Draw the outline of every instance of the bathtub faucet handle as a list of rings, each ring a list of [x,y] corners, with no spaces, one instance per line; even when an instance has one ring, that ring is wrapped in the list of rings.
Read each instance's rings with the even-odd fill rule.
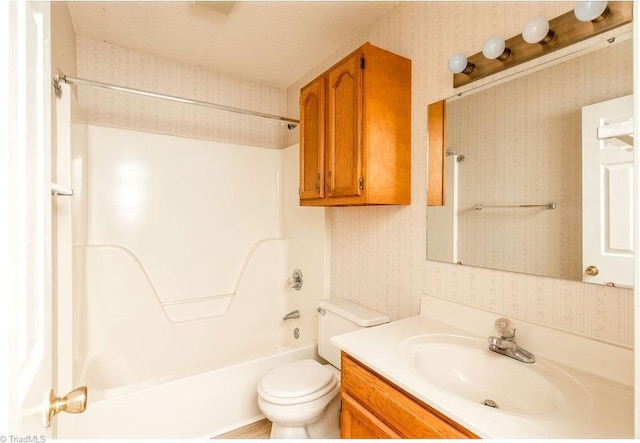
[[[292,276],[288,278],[287,283],[288,286],[298,291],[301,290],[303,284],[303,280],[302,273],[299,269],[295,269],[293,272]]]

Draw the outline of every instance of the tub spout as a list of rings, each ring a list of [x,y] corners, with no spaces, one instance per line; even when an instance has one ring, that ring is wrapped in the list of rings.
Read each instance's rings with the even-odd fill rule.
[[[283,318],[283,320],[287,320],[300,318],[300,314],[299,310],[295,310],[286,314]]]

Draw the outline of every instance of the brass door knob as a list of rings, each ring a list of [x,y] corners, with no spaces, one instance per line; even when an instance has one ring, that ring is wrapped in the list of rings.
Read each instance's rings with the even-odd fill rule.
[[[591,265],[586,268],[585,273],[590,276],[595,276],[599,274],[599,269],[595,266]]]
[[[50,390],[49,406],[45,417],[46,427],[50,427],[52,417],[56,415],[61,411],[69,413],[81,413],[86,410],[87,400],[87,386],[82,386],[73,390],[63,397],[56,397],[55,393],[53,389]]]

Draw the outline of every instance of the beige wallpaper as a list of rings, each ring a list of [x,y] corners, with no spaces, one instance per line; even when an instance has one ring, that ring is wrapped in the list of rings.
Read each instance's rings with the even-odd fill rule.
[[[197,67],[78,36],[77,41],[77,73],[78,77],[176,96],[188,98],[275,115],[284,115],[286,108],[286,94],[283,89],[234,78]],[[88,123],[92,124],[224,142],[283,149],[287,130],[281,123],[256,117],[226,112],[208,108],[180,104],[148,98],[84,87],[79,87],[78,100],[87,113]]]
[[[332,225],[331,244],[331,296],[350,299],[389,313],[394,320],[418,314],[421,293],[426,293],[509,316],[528,320],[624,346],[633,346],[633,291],[584,284],[575,282],[426,261],[426,104],[455,94],[445,62],[454,51],[472,54],[480,50],[484,40],[495,33],[508,37],[519,33],[522,25],[534,15],[554,17],[574,7],[572,2],[399,2],[390,13],[382,17],[365,31],[353,36],[329,58],[318,62],[318,66],[285,91],[237,79],[168,60],[81,38],[77,39],[78,76],[277,114],[298,117],[299,88],[365,41],[413,59],[412,175],[412,206],[401,207],[334,208],[329,210]],[[199,138],[278,148],[298,142],[298,130],[289,132],[277,123],[204,109],[154,102],[119,94],[80,89],[80,100],[87,109],[89,123]]]
[[[289,88],[287,100],[289,116],[298,115],[297,104],[300,88],[352,50],[367,41],[413,60],[412,174],[412,205],[407,207],[334,208],[329,210],[332,224],[332,257],[331,294],[336,297],[343,297],[386,312],[395,320],[419,314],[420,295],[424,293],[488,310],[515,319],[524,319],[619,345],[631,347],[633,343],[633,291],[585,284],[577,282],[426,261],[426,104],[455,94],[446,65],[449,56],[456,51],[472,54],[480,51],[484,40],[496,33],[508,38],[521,32],[521,28],[528,19],[538,15],[552,18],[573,8],[574,2],[402,2],[363,33],[355,35],[331,56]],[[287,135],[290,143],[299,135]]]
[[[575,280],[582,280],[582,241],[581,108],[587,105],[630,94],[633,90],[632,39],[587,54],[448,103],[447,108],[447,144],[466,157],[458,173],[458,261],[468,264]],[[541,204],[555,202],[556,210],[511,208],[474,210],[476,204],[497,205]]]

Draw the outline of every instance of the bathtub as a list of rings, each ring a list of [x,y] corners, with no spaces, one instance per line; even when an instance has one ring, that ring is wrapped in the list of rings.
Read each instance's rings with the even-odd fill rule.
[[[108,438],[178,438],[183,439],[210,438],[264,418],[258,407],[256,388],[261,377],[271,369],[286,362],[309,358],[317,358],[317,343],[307,342],[294,346],[289,346],[250,356],[245,359],[233,361],[204,372],[178,377],[174,376],[106,389],[93,389],[88,379],[88,409],[82,414],[60,414],[58,419],[57,438],[78,438],[85,439]]]

